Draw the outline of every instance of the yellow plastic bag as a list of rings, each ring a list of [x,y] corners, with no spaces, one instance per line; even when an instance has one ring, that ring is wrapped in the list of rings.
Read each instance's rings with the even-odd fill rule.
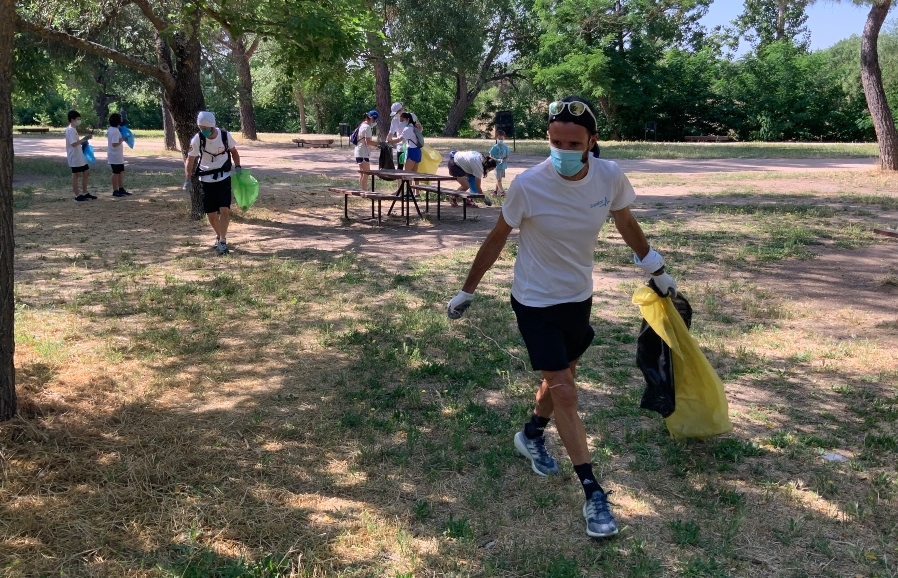
[[[671,436],[675,438],[705,438],[729,432],[733,428],[728,416],[728,405],[722,382],[690,333],[670,299],[659,296],[648,286],[637,288],[631,301],[640,307],[643,318],[670,348],[673,355],[675,410],[665,421]]]
[[[423,173],[435,174],[442,159],[441,154],[430,146],[426,144],[422,148],[422,159],[418,166],[417,171]]]

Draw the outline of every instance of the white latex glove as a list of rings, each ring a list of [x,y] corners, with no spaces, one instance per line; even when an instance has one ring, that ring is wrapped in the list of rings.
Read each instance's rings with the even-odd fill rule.
[[[447,305],[447,316],[451,319],[459,319],[471,305],[475,294],[460,291]]]
[[[185,179],[182,189],[186,191],[189,190],[190,190],[191,184],[191,182],[188,178],[186,181]]]
[[[677,293],[677,285],[673,278],[666,272],[659,275],[652,275],[651,279],[660,292],[661,296],[667,296],[674,297]]]

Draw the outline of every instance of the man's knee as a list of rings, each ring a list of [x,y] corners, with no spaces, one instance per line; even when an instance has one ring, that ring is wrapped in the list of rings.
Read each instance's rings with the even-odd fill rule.
[[[545,377],[548,384],[548,388],[553,404],[557,408],[577,408],[578,394],[570,369],[559,372],[546,372]]]

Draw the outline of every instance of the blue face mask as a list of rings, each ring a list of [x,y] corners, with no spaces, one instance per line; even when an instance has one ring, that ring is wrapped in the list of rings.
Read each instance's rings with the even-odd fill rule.
[[[207,138],[211,136],[212,132],[212,129],[201,129],[200,132],[203,136]]]
[[[502,139],[498,139],[497,142],[497,144],[501,145],[504,144],[504,140]]]
[[[576,175],[585,165],[582,159],[585,151],[577,150],[563,150],[550,146],[550,156],[554,167],[560,175],[570,177]]]

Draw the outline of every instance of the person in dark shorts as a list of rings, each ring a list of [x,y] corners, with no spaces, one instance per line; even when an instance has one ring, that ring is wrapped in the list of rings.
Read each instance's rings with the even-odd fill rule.
[[[82,202],[98,198],[87,191],[90,169],[88,162],[83,151],[83,145],[90,140],[92,135],[88,134],[82,138],[78,133],[77,129],[81,124],[81,114],[74,110],[68,113],[69,126],[65,129],[65,135],[67,154],[67,162],[72,174],[72,189],[75,202]],[[78,182],[80,175],[81,181],[81,193],[79,193]]]
[[[366,183],[368,175],[361,172],[369,170],[370,166],[370,150],[377,145],[377,141],[373,140],[372,128],[374,124],[379,118],[379,113],[373,109],[363,115],[361,122],[357,129],[357,140],[354,152],[355,156],[355,160],[360,170],[359,177],[359,190],[366,190]]]
[[[575,96],[549,104],[550,158],[520,174],[511,184],[496,224],[478,252],[461,291],[447,304],[447,314],[452,320],[461,317],[471,304],[478,284],[497,259],[514,227],[521,232],[511,294],[511,303],[534,370],[541,371],[542,379],[531,418],[512,440],[517,451],[529,460],[533,471],[542,476],[558,474],[560,468],[546,449],[543,433],[551,418],[555,417],[557,430],[586,496],[583,512],[589,537],[607,537],[619,532],[605,492],[593,474],[585,429],[578,412],[578,394],[575,382],[578,360],[591,343],[594,335],[590,322],[593,288],[594,253],[597,237],[610,212],[624,241],[634,252],[634,261],[665,295],[676,291],[676,283],[665,271],[663,258],[651,247],[629,208],[636,193],[617,163],[598,159],[596,119],[588,102]]]
[[[456,177],[459,184],[459,190],[468,190],[472,193],[483,195],[482,180],[490,170],[496,169],[497,161],[476,151],[451,151],[447,165],[450,176]],[[471,199],[466,199],[465,202],[468,206],[477,207]],[[484,196],[485,205],[491,206],[492,202]],[[458,205],[454,197],[450,200],[453,206]]]
[[[119,129],[122,123],[121,116],[117,113],[113,113],[109,118],[109,127],[107,131],[107,162],[109,163],[112,173],[112,196],[118,198],[129,196],[131,194],[124,189],[123,184],[125,166],[124,161],[123,143],[125,142]]]
[[[240,164],[240,158],[231,135],[226,131],[216,128],[216,122],[213,112],[203,111],[198,114],[197,124],[200,130],[191,141],[185,165],[185,181],[189,181],[192,175],[196,174],[201,182],[204,210],[216,234],[216,238],[213,248],[221,255],[228,254],[227,235],[230,218],[230,206],[232,201],[231,174],[232,167],[238,174],[242,171]]]

